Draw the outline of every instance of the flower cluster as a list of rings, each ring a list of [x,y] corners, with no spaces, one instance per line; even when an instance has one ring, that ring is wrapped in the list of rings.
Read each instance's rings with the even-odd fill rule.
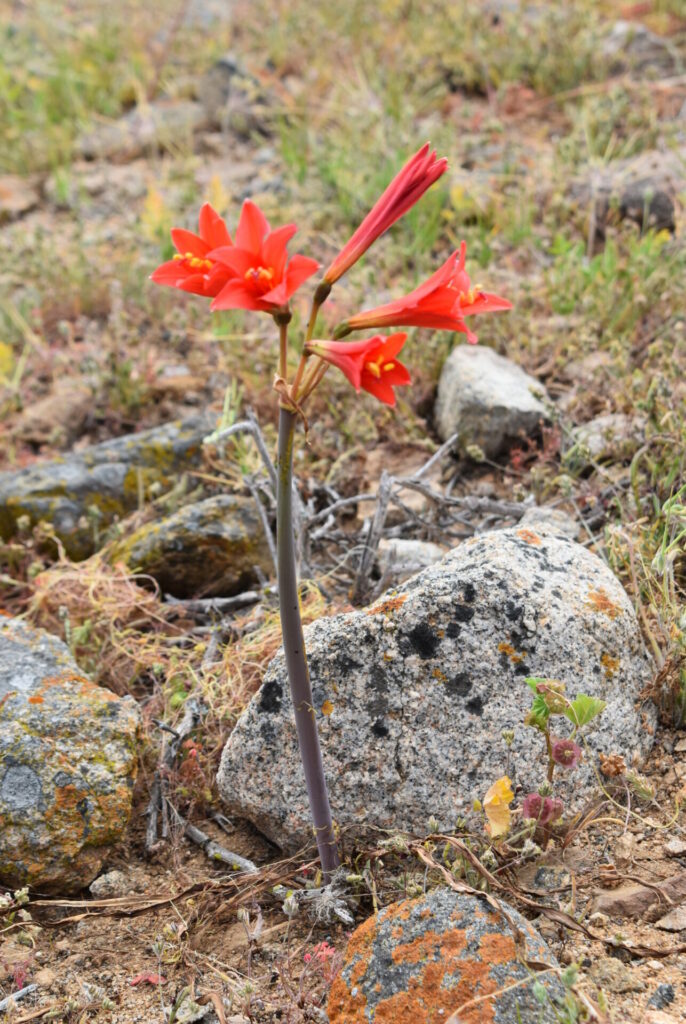
[[[426,144],[405,164],[325,271],[316,292],[300,365],[291,385],[286,381],[287,359],[283,338],[278,378],[280,396],[297,410],[319,382],[328,363],[340,369],[358,392],[363,389],[387,405],[395,405],[395,388],[411,384],[410,373],[397,357],[408,336],[404,333],[374,336],[345,344],[340,340],[355,330],[408,326],[436,328],[464,333],[470,343],[478,340],[464,318],[481,313],[508,310],[511,303],[472,284],[466,270],[466,246],[464,242],[427,281],[405,296],[388,304],[353,315],[334,328],[330,339],[312,339],[317,313],[333,286],[385,231],[404,215],[445,172],[448,163]],[[208,203],[200,210],[198,234],[180,228],[172,229],[172,240],[178,252],[150,275],[154,282],[211,299],[211,310],[245,309],[271,314],[282,327],[291,318],[290,301],[296,292],[319,268],[319,264],[308,256],[288,254],[287,246],[298,228],[292,223],[273,230],[263,212],[250,200],[244,201],[233,242],[226,223]],[[313,369],[306,364],[315,356]]]

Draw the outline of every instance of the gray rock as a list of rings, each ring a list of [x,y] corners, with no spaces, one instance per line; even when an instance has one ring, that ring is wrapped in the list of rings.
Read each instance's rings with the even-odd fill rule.
[[[231,132],[240,139],[250,139],[254,133],[267,134],[270,117],[270,105],[268,97],[258,80],[248,73],[234,55],[228,54],[213,65],[205,74],[199,84],[198,95],[209,123]]]
[[[645,422],[642,418],[631,417],[621,413],[612,413],[597,417],[573,430],[572,435],[572,447],[565,453],[564,460],[566,465],[579,469],[589,465],[591,460],[595,462],[608,459],[619,460],[630,458],[640,446],[644,439]]]
[[[13,618],[0,619],[0,660],[4,666],[0,688],[0,882],[12,888],[29,885],[43,892],[74,893],[89,883],[97,873],[110,846],[121,838],[130,814],[137,762],[136,743],[141,714],[133,698],[119,698],[82,677],[66,646],[56,638]]]
[[[614,218],[633,220],[643,230],[649,229],[675,231],[677,198],[686,186],[686,147],[682,145],[671,149],[647,151],[629,159],[612,161],[608,165],[591,170],[570,184],[570,196],[584,213],[592,208],[596,235],[602,240],[608,222]]]
[[[112,550],[112,561],[123,561],[132,569],[148,574],[156,579],[163,591],[177,597],[196,596],[225,596],[239,592],[257,581],[256,567],[267,576],[275,571],[262,525],[253,499],[234,495],[220,495],[189,505],[160,521],[145,525]]]
[[[545,397],[545,388],[510,360],[486,347],[463,344],[455,348],[444,364],[439,381],[435,415],[436,425],[441,439],[446,440],[455,432],[459,433],[458,446],[463,450],[472,445],[478,446],[487,458],[496,458],[513,440],[533,434],[550,416],[539,396]]]
[[[317,717],[334,818],[340,825],[361,833],[366,825],[423,832],[432,816],[447,830],[509,768],[501,730],[514,729],[509,775],[527,791],[541,784],[541,737],[522,723],[532,698],[523,678],[532,675],[564,680],[573,698],[580,691],[605,699],[609,705],[587,734],[590,750],[623,754],[628,763],[640,762],[652,747],[655,711],[651,704],[640,714],[633,705],[653,673],[631,602],[613,574],[598,557],[574,542],[524,526],[486,533],[462,543],[444,559],[363,610],[319,620],[305,630]],[[247,818],[283,849],[293,850],[310,838],[309,814],[282,651],[267,669],[263,685],[237,724],[224,749],[218,780],[221,794],[231,812]],[[592,764],[583,762],[558,790],[570,809],[579,807],[597,787]]]
[[[645,984],[630,967],[613,957],[600,957],[593,965],[589,973],[597,985],[607,991],[618,994],[630,992],[637,992],[645,990]]]
[[[564,987],[557,977],[558,963],[537,931],[515,908],[501,902],[502,913],[498,913],[484,900],[447,889],[438,889],[419,898],[393,904],[366,921],[351,935],[343,967],[332,985],[327,1008],[330,1024],[389,1022],[420,1024],[448,1019],[468,1023],[487,1020],[497,1024],[553,1024],[560,1019],[556,1004],[564,999]],[[525,962],[549,966],[552,970],[533,971]],[[456,1018],[452,1017],[463,1005],[466,1009]],[[540,1002],[535,987],[543,991]]]
[[[113,123],[101,125],[81,136],[76,142],[76,153],[83,158],[90,160],[108,160],[118,162],[127,162],[147,152],[168,148],[177,148],[185,143],[191,148],[194,133],[208,127],[209,123],[204,106],[198,102],[190,100],[161,100],[132,110]]]
[[[169,485],[182,472],[200,462],[203,438],[213,430],[214,420],[207,416],[198,416],[182,422],[176,421],[160,427],[108,441],[54,461],[39,463],[25,469],[0,473],[0,536],[7,541],[16,532],[18,521],[25,516],[31,526],[43,521],[51,525],[70,558],[78,560],[89,556],[96,548],[96,526],[101,529],[136,508],[141,496],[148,498],[153,485]],[[87,519],[94,511],[96,524]]]
[[[101,875],[100,875],[90,884],[89,888],[90,894],[99,899],[116,897],[128,895],[131,891],[132,886],[126,875],[121,870],[113,869]]]
[[[608,70],[612,73],[634,72],[644,77],[661,77],[677,74],[682,70],[682,63],[678,49],[671,41],[650,31],[647,27],[639,23],[620,20],[614,24],[601,49],[601,55],[608,63]]]
[[[562,510],[545,506],[534,506],[526,511],[519,524],[520,527],[532,527],[535,531],[565,537],[570,540],[576,540],[579,532],[579,525],[572,517]]]
[[[670,1004],[674,1001],[676,994],[673,985],[666,983],[658,985],[655,991],[648,1001],[648,1005],[658,1009],[662,1009]]]
[[[378,559],[379,568],[383,578],[388,582],[392,581],[399,582],[441,560],[447,552],[446,548],[432,542],[399,538],[397,539],[381,539],[378,546]]]

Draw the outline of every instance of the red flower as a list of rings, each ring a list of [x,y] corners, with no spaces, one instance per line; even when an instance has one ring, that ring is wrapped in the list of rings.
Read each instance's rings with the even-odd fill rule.
[[[547,797],[542,797],[537,793],[530,793],[525,797],[522,807],[522,814],[525,819],[535,819],[539,825],[547,824],[560,818],[563,812],[563,804],[561,800],[557,798]]]
[[[221,244],[209,253],[209,258],[218,262],[225,270],[229,278],[210,306],[212,310],[237,309],[259,310],[273,313],[285,306],[292,295],[304,281],[318,270],[319,265],[315,260],[299,255],[288,258],[286,246],[298,229],[292,223],[272,231],[265,216],[255,203],[247,199],[243,205],[233,246],[230,242]]]
[[[397,333],[386,337],[379,335],[355,342],[321,341],[312,341],[307,344],[307,349],[340,369],[359,393],[360,389],[364,389],[386,404],[393,406],[397,403],[393,387],[411,384],[411,379],[406,367],[395,358],[405,343],[407,335],[403,333]]]
[[[551,738],[551,754],[553,762],[565,768],[573,768],[577,766],[581,759],[582,755],[582,750],[580,746],[575,743],[570,739],[559,739]]]
[[[172,229],[171,234],[177,253],[172,260],[165,262],[152,273],[151,279],[157,283],[212,298],[218,294],[232,275],[230,270],[215,260],[207,257],[209,252],[219,246],[231,245],[230,235],[224,221],[210,204],[205,203],[201,209],[199,216],[199,235],[180,228]]]
[[[393,180],[343,248],[324,273],[324,280],[331,286],[353,265],[380,236],[419,200],[424,193],[447,169],[447,159],[436,159],[436,152],[429,149],[427,142],[406,164]]]
[[[403,326],[417,326],[451,330],[466,333],[468,342],[476,343],[477,337],[465,324],[464,317],[485,312],[503,311],[512,308],[512,304],[499,296],[481,291],[479,286],[472,287],[470,279],[465,270],[466,243],[462,242],[460,249],[454,252],[430,278],[411,293],[385,305],[355,315],[337,327],[334,337],[342,337],[354,330],[372,327]]]

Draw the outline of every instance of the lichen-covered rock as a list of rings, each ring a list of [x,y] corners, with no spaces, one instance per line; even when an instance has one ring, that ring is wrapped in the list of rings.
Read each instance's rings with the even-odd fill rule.
[[[335,821],[359,833],[368,825],[422,832],[432,816],[447,830],[506,771],[528,791],[541,784],[542,742],[540,735],[522,723],[532,699],[524,677],[531,675],[563,680],[573,698],[579,691],[607,700],[607,707],[587,734],[591,750],[623,754],[628,764],[640,762],[652,745],[655,711],[651,704],[639,712],[635,701],[653,674],[632,604],[616,578],[601,559],[576,543],[527,526],[486,533],[462,543],[441,561],[385,595],[367,609],[320,620],[305,629],[315,708]],[[264,681],[225,746],[217,780],[229,811],[247,818],[283,849],[291,850],[311,838],[308,807],[282,651],[268,668]],[[579,807],[596,788],[592,763],[585,761],[559,785],[568,807]],[[513,728],[515,736],[509,755],[500,733]]]
[[[344,965],[332,986],[328,1003],[329,1024],[443,1024],[450,1019],[451,1024],[552,1024],[561,1019],[556,1007],[564,998],[564,989],[555,972],[560,967],[538,932],[514,908],[502,902],[503,914],[499,914],[484,900],[447,889],[438,889],[422,897],[393,904],[366,921],[353,934],[347,947]],[[533,989],[537,981],[546,995],[539,1000]]]
[[[379,542],[378,551],[378,562],[380,571],[386,582],[399,582],[439,561],[447,552],[446,548],[432,542],[400,538],[396,539],[383,539]]]
[[[141,497],[148,498],[152,485],[168,485],[179,473],[200,462],[203,438],[213,430],[214,422],[209,416],[198,416],[102,443],[53,461],[36,464],[25,469],[0,473],[0,536],[7,541],[15,532],[19,520],[25,517],[32,526],[42,521],[51,525],[70,558],[80,560],[92,554],[96,545],[96,532],[137,507]]]
[[[273,117],[268,96],[259,81],[249,74],[234,55],[227,54],[216,62],[203,76],[199,83],[198,91],[199,99],[210,123],[230,132],[240,139],[248,139],[256,133],[268,134],[269,122]]]
[[[542,384],[527,374],[512,361],[483,346],[471,346],[463,344],[454,349],[444,364],[439,381],[435,413],[437,431],[444,441],[457,432],[459,435],[457,445],[463,451],[471,445],[477,445],[487,458],[496,458],[512,441],[533,434],[550,417],[540,397],[545,398],[545,390]]]
[[[0,618],[0,660],[4,668],[0,682],[0,882],[13,888],[29,885],[44,893],[78,892],[96,876],[110,845],[121,838],[130,815],[136,768],[136,741],[140,718],[138,707],[132,698],[120,698],[84,679],[63,642],[14,618]]]
[[[273,571],[273,565],[262,525],[253,499],[235,495],[220,495],[189,505],[160,521],[143,526],[113,550],[112,557],[114,561],[123,561],[132,569],[148,574],[156,579],[163,591],[178,597],[195,596],[222,596],[237,593],[256,581],[256,567],[267,575]]]

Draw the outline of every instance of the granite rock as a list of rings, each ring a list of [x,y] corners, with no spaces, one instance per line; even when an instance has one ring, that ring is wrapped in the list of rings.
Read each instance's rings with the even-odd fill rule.
[[[409,539],[400,538],[396,539],[382,539],[379,543],[377,561],[383,578],[387,581],[399,582],[441,560],[446,553],[447,549],[433,542]]]
[[[367,825],[422,833],[432,816],[448,830],[508,767],[507,751],[501,737],[502,729],[514,729],[509,774],[527,790],[538,787],[541,769],[541,737],[522,723],[532,698],[524,677],[532,675],[564,680],[572,697],[581,691],[606,700],[608,707],[587,731],[590,750],[623,754],[629,764],[640,763],[652,746],[656,710],[649,704],[640,713],[634,704],[653,673],[630,599],[604,562],[577,543],[527,526],[488,532],[462,543],[443,559],[365,609],[318,620],[305,629],[317,719],[335,821],[360,833]],[[269,667],[262,684],[225,746],[217,780],[229,812],[245,817],[283,849],[293,850],[310,838],[309,815],[283,655],[280,651]],[[597,786],[592,765],[583,761],[568,782],[561,780],[560,793],[569,808],[580,807]]]
[[[78,560],[88,557],[96,547],[94,524],[87,518],[95,511],[99,530],[138,507],[140,497],[149,498],[151,487],[168,486],[184,471],[200,463],[203,438],[214,429],[214,420],[207,416],[197,416],[184,421],[175,421],[156,428],[110,440],[53,461],[38,463],[24,469],[0,473],[0,537],[7,540],[16,532],[19,519],[26,518],[32,527],[42,521],[50,524],[69,557]]]
[[[184,507],[162,520],[145,525],[112,549],[111,558],[115,561],[123,561],[133,570],[147,574],[156,579],[163,591],[177,597],[198,596],[227,596],[239,592],[257,581],[256,567],[267,576],[275,571],[270,552],[253,498],[234,495],[218,495]]]
[[[535,433],[550,417],[542,400],[546,397],[543,385],[510,360],[486,347],[463,344],[454,349],[444,364],[439,381],[435,413],[436,426],[441,439],[446,440],[456,432],[460,435],[456,444],[462,451],[473,445],[478,446],[487,458],[497,458],[512,442]]]
[[[552,1024],[560,1019],[555,1004],[564,999],[564,988],[554,972],[560,967],[538,932],[512,907],[503,903],[500,915],[484,899],[439,888],[424,896],[390,905],[362,924],[350,938],[343,967],[332,985],[328,1003],[329,1024],[441,1024],[449,1019],[464,1024],[478,1024],[487,1020],[497,1024]],[[553,968],[537,975],[522,960]],[[540,1003],[533,990],[537,980],[545,991],[546,999]],[[516,929],[524,947],[518,955]]]
[[[136,743],[141,716],[133,698],[121,698],[83,678],[67,647],[55,637],[14,618],[0,618],[0,658],[4,667],[0,685],[0,882],[12,888],[28,885],[42,892],[64,894],[79,891],[95,877],[111,845],[121,838],[130,815],[137,762]]]
[[[615,461],[630,458],[640,446],[644,439],[645,422],[642,418],[632,417],[622,413],[610,413],[595,418],[575,428],[572,434],[572,446],[564,456],[565,463],[576,468],[582,468],[589,464],[589,460],[600,461],[611,459]]]

